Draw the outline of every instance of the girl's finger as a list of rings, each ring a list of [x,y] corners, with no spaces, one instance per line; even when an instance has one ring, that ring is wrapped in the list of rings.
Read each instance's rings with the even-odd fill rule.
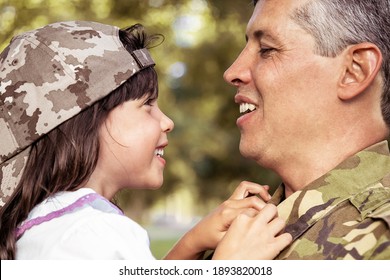
[[[286,223],[285,222],[282,218],[276,217],[271,221],[269,222],[268,227],[271,233],[275,234],[273,235],[275,236],[282,232],[282,231],[285,227]]]
[[[277,244],[278,248],[279,252],[280,251],[288,245],[293,241],[292,235],[289,233],[283,233],[275,238],[276,242],[274,243]]]
[[[243,199],[238,200],[234,200],[230,199],[230,200],[224,202],[225,207],[227,208],[240,209],[247,208],[251,208],[255,209],[259,211],[263,209],[266,205],[267,203],[265,202],[260,198],[256,196],[251,196]]]
[[[262,209],[259,214],[256,217],[257,220],[260,220],[261,223],[267,224],[274,219],[278,217],[277,207],[275,205],[271,204],[266,204]]]
[[[251,195],[253,195],[258,194],[264,201],[268,201],[271,197],[268,192],[269,188],[269,186],[265,185],[259,185],[259,184],[247,181],[242,181],[238,186],[231,196],[230,199],[242,199]]]
[[[259,212],[259,211],[252,208],[246,208],[248,209],[244,209],[238,214],[242,214],[252,218],[256,216]]]

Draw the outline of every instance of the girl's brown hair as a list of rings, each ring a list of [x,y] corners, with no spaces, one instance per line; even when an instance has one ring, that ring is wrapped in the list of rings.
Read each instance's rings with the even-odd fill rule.
[[[99,129],[112,109],[126,101],[139,99],[147,94],[157,98],[158,92],[157,75],[154,68],[147,68],[132,76],[123,84],[107,96],[56,128],[32,144],[28,161],[20,181],[11,198],[0,210],[0,259],[14,259],[16,254],[16,237],[15,232],[18,225],[26,219],[30,211],[38,204],[50,196],[61,191],[74,191],[80,188],[90,177],[96,166],[99,155]],[[119,31],[119,36],[126,49],[130,52],[147,47],[151,41],[162,36],[147,36],[142,25],[138,24]]]

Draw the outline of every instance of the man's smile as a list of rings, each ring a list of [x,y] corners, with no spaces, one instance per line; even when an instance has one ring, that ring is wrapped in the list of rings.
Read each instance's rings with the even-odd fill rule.
[[[239,110],[240,114],[244,114],[252,112],[256,110],[256,106],[254,104],[246,103],[240,103],[239,106]]]

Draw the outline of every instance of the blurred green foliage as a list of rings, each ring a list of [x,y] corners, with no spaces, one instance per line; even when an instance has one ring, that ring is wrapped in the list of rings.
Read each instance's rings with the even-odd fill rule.
[[[242,179],[276,186],[279,180],[276,175],[241,157],[238,150],[239,132],[235,124],[236,119],[239,114],[238,107],[233,100],[235,90],[224,82],[222,75],[237,56],[245,43],[245,27],[253,8],[250,0],[117,0],[0,0],[0,50],[5,47],[13,35],[53,22],[68,20],[90,20],[125,27],[138,22],[143,24],[149,33],[159,33],[165,36],[165,42],[151,51],[156,61],[160,82],[160,107],[175,121],[175,128],[169,137],[170,142],[165,154],[167,161],[164,186],[158,191],[124,191],[119,197],[120,204],[127,210],[131,209],[134,216],[141,220],[145,209],[157,202],[161,198],[182,188],[188,188],[198,206],[197,214],[202,215],[215,205],[215,201],[225,200]]]

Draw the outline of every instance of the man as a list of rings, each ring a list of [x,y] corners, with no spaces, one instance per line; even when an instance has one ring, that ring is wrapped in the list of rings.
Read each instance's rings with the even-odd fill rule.
[[[390,259],[390,157],[386,140],[389,135],[390,119],[390,0],[360,0],[254,0],[255,8],[246,30],[247,43],[238,58],[224,74],[225,80],[237,88],[235,102],[239,104],[242,115],[236,122],[241,132],[240,151],[243,156],[253,159],[259,164],[278,173],[284,182],[276,191],[271,201],[278,206],[279,215],[287,221],[286,231],[293,235],[293,243],[282,251],[277,259]]]

